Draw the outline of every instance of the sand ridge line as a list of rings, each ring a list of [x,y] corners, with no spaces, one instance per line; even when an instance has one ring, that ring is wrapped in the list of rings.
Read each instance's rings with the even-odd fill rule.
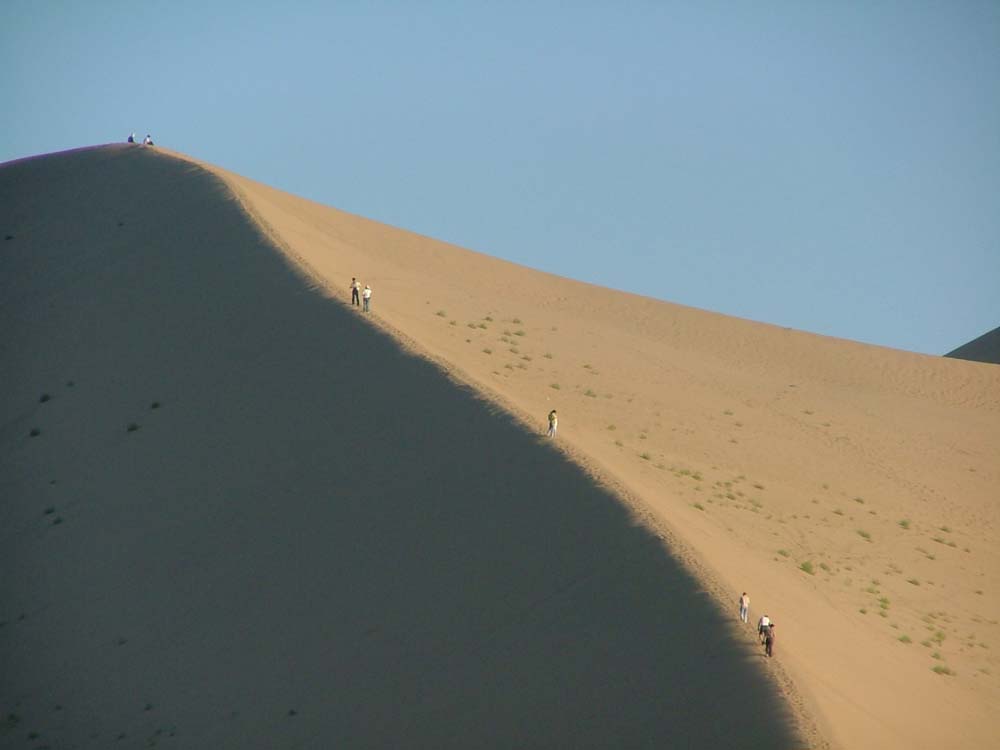
[[[668,521],[653,510],[642,497],[629,489],[585,451],[564,440],[554,440],[551,445],[599,486],[605,489],[625,507],[636,522],[654,534],[661,542],[661,548],[682,565],[712,598],[721,615],[729,617],[732,596],[714,573],[682,538]],[[361,316],[367,324],[393,339],[403,350],[432,364],[456,386],[472,390],[477,399],[511,417],[528,433],[544,439],[535,419],[488,383],[477,378],[447,359],[430,351],[415,339],[373,312]],[[340,289],[318,271],[281,236],[256,208],[244,190],[224,173],[199,164],[222,181],[263,237],[291,261],[313,288],[322,290],[341,307],[350,310],[352,306],[343,300]],[[820,730],[815,714],[809,707],[809,703],[785,668],[773,660],[764,660],[764,668],[790,710],[797,730],[810,749],[829,750],[832,746]],[[755,630],[737,627],[734,622],[730,632],[755,653],[761,651]]]

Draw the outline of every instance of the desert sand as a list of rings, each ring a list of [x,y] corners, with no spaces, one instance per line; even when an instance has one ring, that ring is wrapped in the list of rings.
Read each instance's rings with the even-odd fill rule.
[[[549,275],[321,206],[160,148],[110,146],[9,163],[0,168],[3,351],[2,492],[5,497],[0,632],[4,748],[44,741],[82,747],[173,742],[185,747],[471,746],[980,748],[1000,735],[1000,553],[996,489],[1000,474],[1000,367],[892,350],[737,319]],[[741,591],[751,594],[751,621],[766,612],[777,624],[776,658],[766,660],[735,609]],[[352,275],[375,290],[368,316],[349,305]],[[557,408],[559,437],[545,439],[545,415]]]

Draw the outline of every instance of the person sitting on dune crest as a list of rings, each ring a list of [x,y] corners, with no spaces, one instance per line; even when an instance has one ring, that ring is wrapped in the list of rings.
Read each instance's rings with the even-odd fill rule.
[[[143,141],[143,145],[152,146],[154,145],[153,141],[150,135],[148,133]]]
[[[137,141],[135,141],[135,135],[133,131],[128,137],[127,140],[128,143],[133,144]]]

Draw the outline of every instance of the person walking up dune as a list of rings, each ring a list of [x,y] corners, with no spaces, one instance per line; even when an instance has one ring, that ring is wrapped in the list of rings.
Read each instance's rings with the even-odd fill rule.
[[[771,623],[766,630],[765,639],[765,650],[767,657],[773,657],[773,648],[775,637],[775,627],[774,623]]]
[[[763,642],[765,631],[770,625],[770,619],[765,613],[760,619],[758,623],[757,630],[759,636],[762,642]]]
[[[360,305],[360,301],[359,297],[360,291],[360,284],[357,280],[356,277],[352,277],[352,281],[350,286],[351,290],[352,298],[352,305],[356,306]]]
[[[557,432],[558,422],[557,412],[554,408],[548,415],[548,421],[549,425],[547,434],[549,438],[554,438]]]
[[[739,612],[740,618],[743,623],[748,623],[748,615],[750,602],[750,598],[746,592],[743,593],[739,600]]]
[[[369,285],[366,284],[362,292],[363,306],[363,312],[370,312],[370,299],[372,295],[372,291]]]

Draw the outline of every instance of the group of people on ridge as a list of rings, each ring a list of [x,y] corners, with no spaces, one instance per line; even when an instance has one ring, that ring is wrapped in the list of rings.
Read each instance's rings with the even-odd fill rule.
[[[363,312],[370,312],[370,300],[372,295],[372,291],[369,285],[365,284],[362,290],[359,280],[352,276],[352,281],[350,286],[352,295],[352,305],[357,306],[363,301]]]
[[[143,145],[149,146],[153,146],[154,144],[150,134],[147,133],[145,137],[142,142]],[[134,131],[128,136],[127,141],[129,143],[136,143],[136,137]]]
[[[757,626],[758,638],[765,648],[765,652],[768,657],[772,657],[775,636],[774,629],[774,624],[765,613],[759,620]],[[750,601],[749,595],[744,591],[739,600],[739,614],[740,618],[743,623],[748,623],[748,617]]]

